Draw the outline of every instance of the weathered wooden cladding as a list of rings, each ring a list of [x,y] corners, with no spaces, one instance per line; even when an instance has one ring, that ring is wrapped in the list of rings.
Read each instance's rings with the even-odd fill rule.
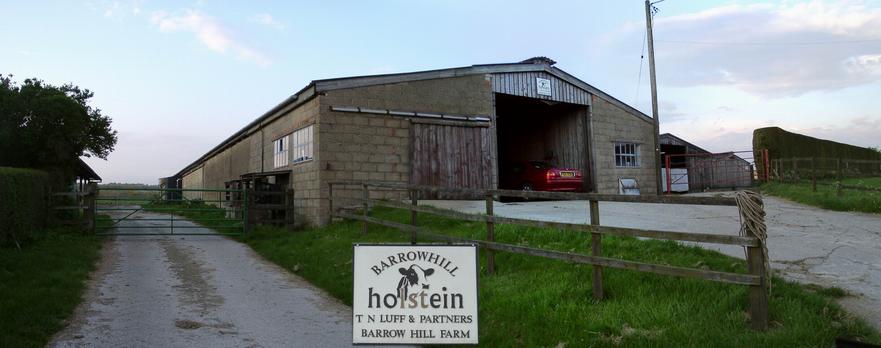
[[[411,184],[453,188],[458,187],[466,187],[478,189],[487,189],[492,187],[492,178],[491,137],[489,128],[441,124],[412,123],[411,132],[411,167],[410,180]],[[462,194],[461,192],[440,192],[434,197],[441,198],[477,198],[477,195]],[[476,194],[480,191],[472,191]]]
[[[492,89],[494,93],[498,93],[541,99],[584,105],[590,105],[590,93],[566,81],[544,71],[532,71],[528,72],[516,72],[491,74]],[[536,88],[537,78],[548,79],[551,84],[551,96],[539,95]]]

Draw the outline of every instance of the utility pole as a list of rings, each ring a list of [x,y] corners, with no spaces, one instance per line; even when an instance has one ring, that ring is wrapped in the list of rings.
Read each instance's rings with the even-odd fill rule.
[[[645,0],[646,24],[650,74],[652,113],[654,124],[654,161],[656,180],[657,193],[659,196],[662,192],[661,167],[661,160],[659,132],[659,117],[656,78],[654,53],[653,42],[653,29],[652,12],[653,4],[665,1],[660,0],[653,3],[649,0]]]

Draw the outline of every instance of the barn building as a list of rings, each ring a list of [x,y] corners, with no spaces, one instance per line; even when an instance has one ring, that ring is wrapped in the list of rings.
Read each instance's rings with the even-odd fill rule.
[[[752,163],[734,153],[712,153],[677,136],[669,133],[659,135],[661,152],[663,156],[670,155],[670,168],[675,169],[684,169],[680,175],[673,173],[671,177],[673,191],[680,192],[699,192],[718,189],[733,189],[753,186],[754,181],[753,174],[754,168]],[[676,185],[676,181],[688,183],[684,186]],[[662,167],[666,169],[666,158],[662,163]],[[662,183],[663,188],[666,192],[666,183]],[[685,188],[677,191],[677,186]]]
[[[539,159],[561,167],[579,168],[583,173],[586,192],[620,193],[622,180],[636,182],[643,194],[655,194],[659,172],[654,161],[655,137],[652,118],[554,66],[555,62],[545,57],[537,57],[517,63],[493,64],[406,73],[316,80],[259,117],[173,176],[180,179],[182,189],[275,186],[294,189],[297,216],[315,225],[327,222],[327,182],[335,180],[368,180],[475,189],[506,187],[509,163]],[[339,192],[335,189],[334,198],[361,194],[355,190]],[[196,192],[185,192],[186,198],[200,198]]]

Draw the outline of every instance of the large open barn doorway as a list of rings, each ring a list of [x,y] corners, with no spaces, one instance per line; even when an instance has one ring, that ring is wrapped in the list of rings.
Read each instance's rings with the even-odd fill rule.
[[[542,162],[557,168],[572,168],[581,172],[584,191],[592,191],[593,187],[589,165],[590,161],[587,143],[587,106],[530,98],[520,97],[502,94],[496,94],[497,136],[499,187],[505,189],[527,189],[539,186],[522,173],[523,167],[531,165],[535,162]]]

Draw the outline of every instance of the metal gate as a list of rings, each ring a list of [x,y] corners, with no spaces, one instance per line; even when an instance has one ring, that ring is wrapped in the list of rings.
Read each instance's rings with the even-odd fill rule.
[[[143,188],[111,188],[103,187],[98,190],[95,200],[95,215],[111,216],[93,221],[96,235],[243,235],[247,229],[248,213],[248,190],[230,189],[165,189]]]

